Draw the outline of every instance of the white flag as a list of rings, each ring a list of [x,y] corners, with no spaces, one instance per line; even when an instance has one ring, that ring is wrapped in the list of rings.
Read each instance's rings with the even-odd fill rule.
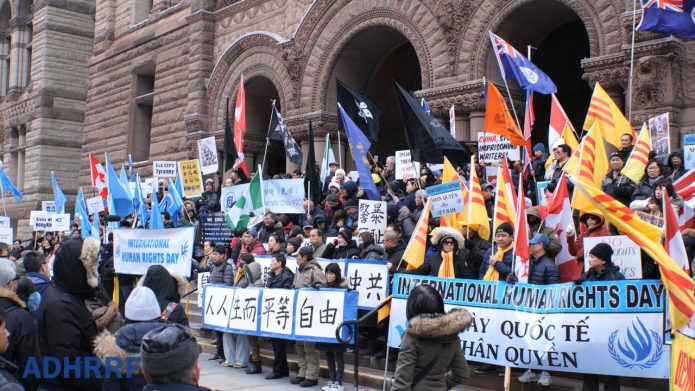
[[[324,184],[326,179],[330,172],[330,166],[329,168],[330,163],[336,162],[332,147],[330,140],[329,134],[327,132],[326,136],[325,149],[324,147],[323,159],[321,167],[320,178],[322,184]]]

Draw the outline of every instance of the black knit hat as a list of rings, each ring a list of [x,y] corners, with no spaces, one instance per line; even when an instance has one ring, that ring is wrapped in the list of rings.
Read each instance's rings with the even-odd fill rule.
[[[514,235],[514,231],[512,225],[506,221],[498,226],[495,232],[496,233],[500,232],[501,231],[508,234],[512,236]]]
[[[593,247],[588,253],[599,259],[607,262],[608,263],[612,263],[611,259],[613,254],[613,250],[611,246],[605,243],[599,243]]]

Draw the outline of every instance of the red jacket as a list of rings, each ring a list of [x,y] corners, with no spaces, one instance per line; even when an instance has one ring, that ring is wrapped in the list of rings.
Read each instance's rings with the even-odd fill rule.
[[[575,235],[568,237],[568,250],[571,255],[576,256],[577,262],[584,263],[583,239],[587,237],[593,237],[608,236],[610,235],[605,226],[605,218],[600,215],[600,224],[591,230],[589,230],[584,222],[580,223],[583,232],[575,239]]]

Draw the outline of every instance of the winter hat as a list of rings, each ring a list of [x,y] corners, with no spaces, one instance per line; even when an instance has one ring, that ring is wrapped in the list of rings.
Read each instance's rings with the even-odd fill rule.
[[[614,158],[612,157],[617,157],[624,161],[625,159],[624,153],[617,151],[615,152],[614,152],[609,155],[609,159]]]
[[[314,251],[312,247],[308,246],[303,246],[305,247],[301,247],[296,254],[308,257],[309,260],[313,259],[313,255]]]
[[[344,209],[352,208],[356,208],[358,207],[358,203],[357,201],[353,199],[348,199],[350,200],[347,200],[344,206]]]
[[[347,198],[351,198],[355,195],[354,194],[358,192],[358,187],[356,183],[351,181],[346,181],[343,186],[346,192]]]
[[[494,232],[496,233],[503,232],[513,236],[514,235],[514,231],[513,228],[510,223],[506,222],[504,222],[498,226],[496,231]]]
[[[337,190],[340,190],[340,185],[338,183],[334,182],[330,182],[329,186],[328,187],[329,189],[334,188]]]
[[[488,182],[483,182],[481,185],[481,190],[494,189],[494,185]]]
[[[147,321],[156,319],[161,316],[159,304],[153,291],[147,287],[139,286],[132,291],[125,304],[125,318],[132,321]]]
[[[339,202],[339,197],[335,194],[331,194],[326,197],[326,201],[335,202]]]
[[[252,236],[255,238],[256,238],[258,234],[258,230],[254,227],[253,227],[246,232],[244,233]]]
[[[290,244],[294,247],[295,251],[296,252],[301,246],[301,242],[298,238],[294,237],[287,240],[287,244],[289,245]]]
[[[344,169],[340,168],[337,168],[334,174],[336,177],[340,175],[345,176],[346,174]]]
[[[541,143],[537,143],[533,148],[533,152],[538,151],[536,150],[543,152],[541,153],[546,153],[546,150],[543,144]]]
[[[611,259],[613,254],[613,250],[609,244],[603,243],[599,243],[593,247],[588,253],[599,259],[607,262],[608,263],[612,263]]]
[[[12,262],[6,259],[0,259],[0,287],[5,287],[12,281],[20,278]]]
[[[174,374],[186,370],[195,364],[201,351],[194,336],[189,329],[179,324],[171,324],[150,331],[143,337],[140,352],[142,359],[142,369],[146,374],[156,376]]]
[[[350,242],[352,239],[346,231],[347,230],[341,230],[338,232],[338,236],[342,237],[347,243],[351,243]]]

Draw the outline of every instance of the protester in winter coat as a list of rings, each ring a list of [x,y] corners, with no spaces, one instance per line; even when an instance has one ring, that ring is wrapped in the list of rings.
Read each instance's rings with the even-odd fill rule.
[[[262,243],[257,240],[258,232],[256,228],[251,228],[243,233],[241,238],[243,243],[241,249],[240,254],[248,253],[254,255],[263,255],[267,253]]]
[[[181,296],[186,293],[186,282],[182,277],[170,274],[168,270],[160,265],[151,265],[148,269],[144,278],[140,281],[140,285],[150,288],[155,294],[160,305],[161,316],[163,320],[169,323],[178,323],[188,327],[188,319],[185,313],[184,306],[180,304]]]
[[[258,242],[263,243],[268,243],[269,238],[274,234],[283,235],[282,225],[278,223],[278,218],[274,213],[267,211],[263,217],[263,221],[256,226],[256,228],[258,231],[257,238]]]
[[[461,233],[465,240],[464,247],[470,252],[471,256],[470,262],[476,267],[476,274],[469,278],[478,279],[478,274],[486,252],[491,246],[490,241],[482,239],[479,235],[475,225],[470,226],[469,227],[465,221],[458,221],[461,225]]]
[[[450,227],[441,227],[432,233],[431,242],[436,248],[435,253],[426,260],[420,268],[416,269],[413,273],[422,275],[437,276],[447,278],[476,278],[478,270],[472,262],[470,253],[464,246],[465,241],[461,233]]]
[[[226,260],[226,246],[222,245],[216,245],[211,250],[207,265],[210,274],[208,278],[208,284],[215,284],[232,286],[235,273],[235,268],[232,262]],[[223,332],[215,330],[216,342],[216,354],[211,357],[210,360],[224,360],[226,356],[223,347]]]
[[[632,200],[643,200],[648,198],[652,195],[656,182],[663,178],[663,167],[659,161],[652,159],[647,164],[644,177],[640,181],[635,188],[632,195]]]
[[[287,245],[284,236],[276,233],[270,236],[268,240],[268,250],[271,255],[278,253],[282,253],[287,256],[287,248],[286,250]]]
[[[469,326],[472,320],[470,313],[462,308],[445,314],[443,299],[437,290],[428,285],[419,285],[411,291],[406,304],[406,315],[408,326],[402,338],[391,391],[446,391],[463,382],[470,374],[458,334]]]
[[[325,343],[317,343],[316,348],[320,351],[324,351],[326,355],[327,364],[329,376],[329,381],[325,387],[330,391],[343,391],[344,359],[345,346],[341,344]],[[342,277],[342,273],[338,264],[334,263],[330,263],[326,267],[324,271],[327,283],[326,287],[331,288],[348,289],[348,281]]]
[[[545,171],[545,164],[550,156],[546,151],[545,146],[541,143],[537,143],[533,148],[533,159],[531,163],[532,169],[536,182],[544,181]]]
[[[27,277],[30,278],[39,294],[43,296],[45,291],[51,283],[50,276],[50,266],[43,255],[35,251],[31,251],[23,256],[23,261]]]
[[[670,154],[667,161],[668,171],[665,176],[673,182],[677,181],[680,177],[684,175],[686,171],[684,165],[683,153],[677,151]]]
[[[410,237],[413,233],[415,229],[417,222],[413,217],[410,211],[407,207],[401,207],[398,212],[397,222],[405,236]],[[417,191],[416,196],[417,198]]]
[[[359,247],[359,259],[377,259],[381,260],[384,255],[384,251],[383,247],[375,243],[374,242],[374,238],[371,232],[365,231],[360,233],[361,243]]]
[[[559,254],[562,248],[561,242],[554,229],[545,225],[544,218],[537,207],[531,207],[527,209],[527,220],[529,228],[529,232],[534,233],[543,233],[550,239],[550,245],[548,248],[548,256],[553,258]]]
[[[240,257],[240,265],[234,280],[234,285],[241,288],[256,287],[263,287],[262,274],[262,269],[259,263],[255,261],[254,257],[250,254],[242,254]],[[246,339],[248,343],[246,350],[251,353],[250,358],[249,365],[245,372],[248,374],[256,374],[262,372],[260,353],[260,340],[257,336],[247,335]]]
[[[600,213],[585,213],[580,216],[580,224],[582,227],[581,234],[575,239],[576,232],[573,223],[566,227],[565,233],[567,236],[568,248],[570,255],[576,256],[577,263],[581,265],[580,269],[583,270],[584,254],[583,244],[585,238],[608,236],[609,233],[605,225],[605,219]]]
[[[53,269],[55,275],[53,284],[47,288],[39,310],[38,333],[41,353],[44,357],[51,356],[62,362],[66,359],[74,361],[76,357],[93,356],[93,341],[97,334],[97,327],[83,300],[94,297],[98,283],[97,269],[98,263],[99,241],[88,237],[85,241],[69,240],[62,244],[56,253]],[[101,383],[96,378],[78,378],[74,376],[65,377],[61,370],[55,378],[40,380],[51,390],[80,390],[91,391],[99,389]]]
[[[115,335],[105,330],[94,340],[95,354],[105,366],[107,358],[115,357],[124,361],[131,357],[140,357],[140,347],[142,339],[147,332],[165,325],[161,320],[161,315],[157,299],[153,291],[146,287],[137,287],[132,292],[125,305],[125,312],[126,324]],[[128,391],[141,390],[147,383],[139,369],[129,373],[123,365],[120,369],[122,377],[113,374],[107,379],[102,380],[102,391]]]
[[[398,233],[393,231],[387,232],[384,233],[384,248],[385,252],[384,259],[387,263],[387,267],[392,274],[406,271],[407,262],[401,262],[403,257],[404,252],[407,245],[405,242],[398,237]]]
[[[491,266],[499,275],[499,280],[505,280],[511,271],[513,259],[513,246],[514,234],[513,227],[506,222],[499,225],[495,233],[495,245],[486,251],[479,271],[478,279],[484,279],[490,273],[495,274],[488,270]]]
[[[17,379],[12,374],[12,372],[16,373],[19,369],[16,365],[1,357],[0,358],[0,391],[24,391],[25,389]],[[6,313],[0,307],[0,354],[4,354],[8,347],[8,339],[9,333],[5,326]]]
[[[294,275],[290,269],[286,267],[286,259],[284,254],[276,253],[272,257],[270,268],[271,272],[266,282],[266,288],[288,289],[292,289]],[[274,361],[271,373],[265,377],[270,380],[281,378],[289,375],[289,370],[287,361],[286,346],[287,340],[279,338],[271,338],[274,355]]]
[[[332,259],[350,259],[358,257],[360,251],[352,240],[352,232],[348,228],[344,228],[339,231],[337,236],[333,243],[328,243],[322,257]]]

